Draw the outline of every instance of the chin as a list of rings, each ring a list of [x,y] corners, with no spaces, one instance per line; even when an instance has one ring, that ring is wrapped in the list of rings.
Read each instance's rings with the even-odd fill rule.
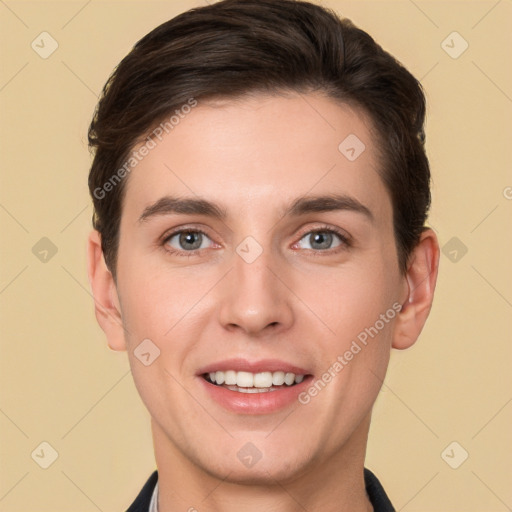
[[[292,481],[297,478],[301,472],[301,467],[297,462],[295,456],[293,461],[277,457],[273,457],[274,460],[263,460],[263,458],[250,467],[245,467],[237,458],[235,464],[232,459],[226,460],[220,465],[213,467],[206,461],[203,470],[217,479],[234,484],[256,486],[273,486],[278,482],[282,485]]]
[[[272,439],[277,432],[270,435],[266,432],[251,436],[247,432],[242,438],[238,437],[225,448],[220,456],[219,463],[216,468],[216,472],[221,474],[221,478],[237,483],[251,485],[274,485],[278,482],[292,481],[302,474],[307,471],[307,467],[314,459],[312,449],[305,446],[306,440],[303,435],[298,441],[295,437],[279,435]],[[215,457],[213,456],[202,462],[210,466]]]

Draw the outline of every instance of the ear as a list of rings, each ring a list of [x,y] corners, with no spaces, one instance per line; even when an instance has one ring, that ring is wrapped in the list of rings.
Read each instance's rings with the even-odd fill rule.
[[[87,265],[89,281],[94,299],[95,307],[95,315],[98,323],[107,336],[108,344],[111,349],[118,351],[126,350],[124,331],[119,300],[117,292],[117,287],[112,275],[105,262],[101,244],[101,235],[97,230],[93,230],[88,238],[87,245],[87,254],[88,260]]]
[[[414,344],[421,332],[431,309],[438,272],[440,254],[438,240],[432,229],[428,228],[422,234],[418,243],[411,254],[407,271],[404,277],[408,288],[408,295],[402,303],[402,309],[399,313],[395,325],[392,347],[398,349],[405,349]]]

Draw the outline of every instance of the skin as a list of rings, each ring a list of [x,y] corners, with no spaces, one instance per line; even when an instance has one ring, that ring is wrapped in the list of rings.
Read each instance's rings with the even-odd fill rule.
[[[88,240],[89,276],[95,299],[97,318],[113,350],[127,350],[135,383],[151,417],[160,490],[159,512],[195,509],[213,511],[372,511],[364,489],[363,467],[371,410],[385,376],[391,348],[404,349],[416,342],[430,311],[437,275],[439,248],[435,233],[426,229],[412,255],[406,275],[399,272],[390,198],[378,173],[379,163],[370,121],[361,111],[317,94],[256,97],[201,103],[134,168],[128,179],[120,229],[116,284],[105,264],[97,231],[92,232]],[[296,403],[278,412],[266,414],[234,414],[210,399],[195,374],[201,366],[234,356],[253,360],[277,358],[306,369],[318,379],[364,330],[396,303],[404,307],[306,406]],[[206,199],[221,206],[227,212],[224,220],[201,214],[160,214],[139,222],[143,210],[165,195]],[[287,207],[299,197],[344,194],[367,206],[373,218],[353,210],[311,212],[301,215],[283,215]],[[177,236],[165,243],[162,238],[178,226],[207,233],[201,249],[188,257]],[[147,337],[160,349],[160,356],[149,366],[142,365],[133,351]],[[349,134],[355,134],[367,147],[352,163],[337,148]],[[235,250],[248,235],[254,238],[264,251],[253,263],[246,263]],[[320,249],[310,231],[337,228],[351,240],[347,246],[334,234],[330,248]],[[249,441],[263,454],[252,468],[244,467],[236,453]]]

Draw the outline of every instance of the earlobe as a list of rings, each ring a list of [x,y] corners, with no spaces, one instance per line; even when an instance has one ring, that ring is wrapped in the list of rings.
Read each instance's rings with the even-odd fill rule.
[[[398,349],[405,349],[414,344],[420,334],[427,319],[431,309],[438,272],[439,260],[439,245],[435,233],[430,229],[426,229],[422,234],[419,241],[411,255],[409,266],[405,277],[409,289],[408,296],[402,305],[402,309],[397,318],[395,325],[392,347]]]
[[[101,244],[101,236],[98,231],[93,230],[88,237],[87,246],[87,262],[88,276],[94,300],[95,314],[98,323],[107,336],[108,343],[110,348],[117,351],[126,350],[125,338],[120,306],[117,293],[117,288],[112,275],[105,262]]]

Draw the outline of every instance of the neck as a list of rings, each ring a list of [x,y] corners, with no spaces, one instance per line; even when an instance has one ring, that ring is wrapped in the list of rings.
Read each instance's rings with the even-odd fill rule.
[[[368,416],[338,452],[328,458],[321,456],[309,463],[307,467],[301,468],[285,479],[276,480],[269,472],[267,478],[253,482],[241,482],[229,476],[233,474],[229,470],[223,475],[218,475],[185,456],[171,440],[156,422],[152,419],[152,427],[156,461],[159,475],[159,483],[158,512],[172,512],[179,510],[194,512],[205,510],[212,512],[254,512],[264,510],[271,512],[301,512],[305,510],[331,512],[372,512],[373,508],[366,493],[363,473],[365,450],[369,426]]]

